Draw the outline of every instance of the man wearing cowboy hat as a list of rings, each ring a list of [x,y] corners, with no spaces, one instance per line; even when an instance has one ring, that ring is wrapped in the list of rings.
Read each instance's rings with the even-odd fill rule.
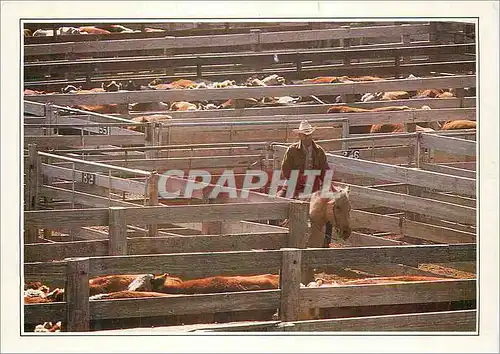
[[[289,179],[292,170],[300,170],[294,192],[294,199],[304,190],[307,176],[304,174],[304,170],[320,170],[320,175],[315,177],[311,192],[313,193],[321,189],[326,171],[330,169],[325,152],[321,147],[314,142],[312,135],[315,129],[307,120],[302,120],[298,129],[292,130],[299,135],[299,142],[290,145],[284,156],[281,167],[282,174],[284,178]],[[331,242],[332,225],[327,222],[326,229],[326,238],[325,242]],[[285,185],[276,195],[280,197],[285,197],[288,186]]]

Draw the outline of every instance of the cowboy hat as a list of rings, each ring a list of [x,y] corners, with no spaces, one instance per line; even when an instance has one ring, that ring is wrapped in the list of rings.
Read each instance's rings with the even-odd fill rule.
[[[296,133],[301,133],[307,135],[309,135],[313,133],[315,129],[315,128],[311,126],[311,125],[307,120],[303,120],[300,124],[298,129],[294,129],[292,130]]]

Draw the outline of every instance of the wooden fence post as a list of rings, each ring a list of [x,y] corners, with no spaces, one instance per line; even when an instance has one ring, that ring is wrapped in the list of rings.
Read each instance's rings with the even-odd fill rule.
[[[411,39],[410,35],[406,34],[402,34],[404,35],[401,35],[401,41],[404,45],[405,47],[409,47],[411,44]],[[410,57],[403,57],[402,59],[403,63],[410,63]],[[403,27],[407,26],[409,25],[403,25]]]
[[[258,52],[262,51],[261,38],[261,30],[259,29],[252,29],[251,28],[250,33],[253,34],[255,43],[251,45],[251,50],[255,52]]]
[[[155,171],[153,171],[148,179],[147,186],[148,184],[148,200],[150,206],[156,206],[159,204],[158,193],[158,188],[159,174]],[[149,237],[158,237],[158,228],[157,224],[149,224],[148,227],[149,233]]]
[[[145,146],[157,146],[157,141],[155,132],[156,128],[156,124],[153,122],[149,122],[146,124],[145,135]],[[147,150],[145,153],[147,159],[157,158],[158,154],[158,150]]]
[[[297,248],[306,248],[309,237],[309,229],[308,225],[309,213],[309,203],[303,201],[295,200],[290,202],[288,215],[289,223],[289,232],[288,247]]]
[[[109,256],[120,255],[127,255],[127,226],[124,215],[124,207],[109,207]]]
[[[84,332],[89,331],[90,323],[89,298],[89,258],[66,258],[67,263],[66,268],[66,275],[67,279],[65,288],[66,318],[65,331],[72,332]]]
[[[310,235],[309,224],[308,225],[309,217],[309,202],[295,200],[290,203],[288,216],[289,222],[289,232],[288,247],[295,248],[306,249]],[[303,265],[301,279],[302,283],[306,284],[314,280],[314,270]]]
[[[301,266],[301,255],[302,251],[300,249],[286,248],[281,249],[282,259],[281,269],[279,278],[281,295],[279,316],[281,321],[288,322],[293,321],[297,321],[299,317],[300,303],[300,293],[299,295],[300,288]]]
[[[417,133],[415,144],[414,158],[415,160],[415,168],[420,168],[421,158],[421,133]]]
[[[28,189],[27,196],[28,197],[25,203],[25,209],[30,211],[38,209],[39,199],[40,168],[40,159],[37,152],[37,148],[36,144],[29,144],[28,147],[28,164],[27,179],[26,188]],[[38,229],[33,227],[25,228],[24,243],[36,243],[38,239]]]

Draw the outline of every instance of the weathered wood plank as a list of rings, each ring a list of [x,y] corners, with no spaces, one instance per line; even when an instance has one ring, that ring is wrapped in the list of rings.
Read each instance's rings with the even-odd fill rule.
[[[55,228],[63,226],[67,227],[88,226],[105,225],[109,224],[108,209],[106,208],[101,208],[97,209],[84,209],[86,210],[78,209],[61,210],[39,211],[24,211],[24,222],[26,226],[31,226],[41,228]]]
[[[114,135],[115,136],[92,135],[86,135],[84,136],[24,136],[24,141],[25,145],[32,144],[36,144],[41,148],[51,148],[74,147],[79,146],[83,147],[109,145],[140,145],[144,144],[144,136]]]
[[[170,274],[183,278],[195,278],[222,275],[240,275],[261,274],[265,273],[278,274],[281,262],[281,255],[280,251],[243,251],[241,252],[222,252],[190,253],[159,255],[118,256],[110,257],[96,257],[90,259],[90,273],[94,276],[109,274],[133,274],[138,272],[145,273],[162,274],[166,272]],[[237,269],[234,264],[238,265]],[[210,263],[210,267],[206,266]]]
[[[136,194],[143,194],[145,190],[145,183],[143,182],[120,178],[112,176],[95,175],[95,181],[94,185],[109,188],[120,191]],[[82,180],[82,173],[88,173],[88,171],[76,170],[73,171],[71,168],[60,167],[42,163],[42,174],[50,177],[54,177],[69,180],[73,180],[80,183]],[[79,166],[84,167],[84,164]]]
[[[171,49],[184,48],[213,47],[256,44],[257,39],[254,33],[248,34],[238,34],[207,36],[199,36],[151,38],[145,39],[95,41],[25,45],[24,54],[26,56],[53,54],[76,53],[107,52],[131,50]],[[360,28],[311,30],[307,31],[262,33],[259,40],[263,44],[290,42],[301,42],[321,40],[325,39],[358,38],[369,36],[391,36],[395,35],[428,33],[430,25],[411,25],[407,26],[381,26]]]
[[[421,162],[419,167],[422,169],[435,172],[457,176],[462,177],[473,179],[477,179],[477,172],[465,169],[442,165],[430,163],[423,163]]]
[[[28,244],[24,246],[24,262],[45,262],[53,260],[62,260],[66,258],[73,257],[108,256],[108,240],[95,240],[93,241],[84,241],[62,242],[50,243]]]
[[[347,241],[353,246],[359,247],[374,246],[395,246],[402,245],[402,243],[398,241],[393,240],[357,232],[352,232],[351,236]]]
[[[280,296],[280,290],[265,290],[263,291],[251,291],[230,293],[195,295],[173,295],[162,298],[127,299],[113,300],[98,300],[90,302],[91,316],[91,320],[158,316],[169,316],[193,314],[237,311],[275,309],[279,308]]]
[[[439,217],[445,220],[456,221],[474,224],[476,223],[476,212],[474,208],[444,202],[440,201],[387,191],[373,189],[371,188],[352,185],[349,185],[351,203],[368,203],[391,208],[403,211],[409,211],[433,217]],[[346,184],[338,182],[338,186],[345,186]]]
[[[319,321],[304,321],[291,323],[287,323],[286,331],[313,332],[340,332],[363,331],[380,332],[378,331],[419,332],[471,332],[476,331],[477,310],[465,310],[461,311],[452,311],[428,313],[421,313],[394,315],[376,316],[353,318],[330,319]],[[279,325],[275,331],[280,331]]]
[[[359,210],[353,210],[351,213],[351,222],[359,227],[368,228],[376,230],[385,231],[425,240],[447,244],[458,243],[474,243],[476,240],[476,235],[472,233],[455,230],[450,228],[440,227],[419,222],[412,221],[405,218],[384,215],[380,215]]]
[[[426,282],[416,282],[385,284],[355,285],[323,287],[317,288],[304,288],[300,289],[300,302],[305,301],[322,308],[352,306],[362,306],[400,304],[426,303],[456,301],[476,299],[476,279],[468,279],[466,280],[449,280]]]
[[[28,304],[23,304],[24,314],[24,323],[29,324],[40,324],[50,320],[59,319],[63,320],[66,316],[66,302],[58,302],[56,303]]]
[[[154,222],[160,223],[169,222],[179,223],[197,221],[197,222],[204,221],[241,220],[269,220],[286,218],[288,215],[289,202],[262,202],[260,203],[242,203],[220,204],[202,205],[180,206],[159,206],[126,208],[124,212],[127,223],[139,223],[146,224]]]
[[[363,264],[381,263],[385,264],[390,263],[404,264],[409,262],[416,263],[443,263],[467,261],[475,261],[476,257],[476,244],[455,244],[453,245],[444,245],[392,246],[366,247],[337,248],[325,249],[309,249],[303,250],[302,261],[310,267],[331,266],[348,267]]]
[[[459,155],[476,156],[476,147],[477,145],[475,141],[466,140],[457,138],[444,136],[427,134],[423,133],[421,136],[421,142],[422,146],[428,148]]]
[[[278,249],[286,246],[287,232],[263,232],[261,233],[233,234],[223,235],[185,236],[171,237],[159,237],[155,238],[139,237],[128,240],[128,253],[132,255],[163,253],[208,252],[227,251],[249,251],[253,249]]]

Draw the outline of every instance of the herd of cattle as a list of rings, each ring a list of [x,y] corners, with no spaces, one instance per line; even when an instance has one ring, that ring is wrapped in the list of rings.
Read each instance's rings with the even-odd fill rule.
[[[146,274],[130,275],[111,275],[94,278],[89,280],[89,301],[140,298],[168,297],[184,295],[207,294],[211,293],[271,290],[279,288],[279,275],[271,274],[248,276],[220,276],[188,280],[184,280],[166,273],[161,275]],[[331,280],[319,279],[306,285],[301,284],[301,287],[326,287],[352,285],[395,283],[419,281],[430,281],[445,280],[449,278],[421,276],[394,276],[388,277],[365,278],[333,281]],[[48,303],[64,301],[64,289],[57,288],[52,290],[39,282],[32,282],[24,284],[24,304]],[[35,332],[56,332],[61,330],[61,321],[53,323],[46,322],[35,327]],[[317,318],[319,309],[301,309],[300,316],[302,320]],[[269,320],[277,319],[277,313],[272,311],[260,311],[261,318]],[[206,318],[206,314],[191,319],[196,323],[202,323]],[[256,311],[254,316],[260,312]]]
[[[60,36],[65,35],[102,35],[116,33],[127,33],[142,32],[139,30],[134,30],[121,25],[111,24],[109,25],[93,26],[71,27],[61,27],[56,29],[56,35]],[[29,29],[24,29],[24,37],[39,37],[54,36],[54,29],[39,29],[33,32]],[[143,32],[165,32],[165,30],[146,27]]]
[[[230,99],[226,100],[201,101],[149,102],[128,103],[128,111],[133,112],[191,111],[221,109],[269,107],[311,104],[330,104],[337,103],[341,105],[325,109],[325,113],[348,113],[413,110],[409,106],[392,106],[369,109],[351,107],[343,103],[341,95],[320,96],[294,97],[290,96],[249,98],[237,100]],[[253,76],[238,85],[235,80],[226,80],[219,82],[213,82],[201,79],[197,80],[180,79],[168,83],[161,79],[156,79],[145,85],[140,85],[131,80],[120,82],[113,81],[102,83],[101,87],[85,88],[68,85],[59,92],[48,92],[29,89],[24,90],[25,95],[55,94],[112,92],[154,90],[226,88],[287,85],[284,78],[276,74],[263,77]],[[428,98],[455,98],[455,89],[424,89],[426,90],[408,91],[379,92],[354,95],[354,101],[361,102],[401,100]],[[367,81],[384,81],[382,77],[366,76],[359,77],[341,76],[329,76],[295,81],[289,84],[306,84],[347,83]],[[435,130],[468,129],[476,128],[476,122],[468,120],[448,121],[444,118],[442,121],[422,124],[417,126],[417,131]],[[383,124],[371,126],[362,127],[350,133],[378,133],[403,132],[405,127],[401,124]],[[100,105],[75,105],[74,108],[105,114],[114,114],[122,112],[119,104],[102,104]],[[131,120],[141,123],[156,121],[164,121],[172,118],[167,113],[162,114],[147,114],[135,117]],[[475,89],[466,89],[466,96],[475,96]],[[144,128],[140,126],[133,126],[128,129],[144,132]],[[412,74],[408,79],[417,79]],[[429,105],[421,109],[430,109]]]

